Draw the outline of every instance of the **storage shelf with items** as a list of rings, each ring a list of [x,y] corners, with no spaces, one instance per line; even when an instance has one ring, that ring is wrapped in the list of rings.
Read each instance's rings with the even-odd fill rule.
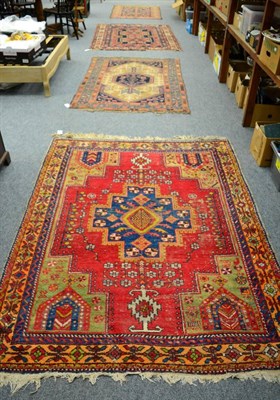
[[[219,53],[219,61],[218,78],[221,83],[226,83],[231,62],[232,50],[233,46],[239,46],[244,53],[245,57],[250,59],[252,67],[249,84],[246,90],[246,97],[243,106],[244,110],[243,119],[243,126],[254,126],[255,121],[260,117],[265,120],[280,121],[280,106],[259,104],[256,102],[260,88],[260,84],[264,78],[269,77],[275,86],[280,88],[280,44],[276,44],[268,38],[264,38],[262,32],[269,29],[275,21],[279,23],[275,18],[276,10],[280,11],[280,0],[249,1],[219,0],[194,0],[193,34],[197,35],[199,28],[199,16],[202,8],[206,8],[208,12],[208,19],[205,37],[205,53],[209,53],[209,47],[213,23],[217,19],[224,28],[224,34],[222,47]],[[271,54],[271,47],[275,53]],[[264,49],[264,46],[269,47],[269,49]],[[243,14],[240,12],[243,8]]]

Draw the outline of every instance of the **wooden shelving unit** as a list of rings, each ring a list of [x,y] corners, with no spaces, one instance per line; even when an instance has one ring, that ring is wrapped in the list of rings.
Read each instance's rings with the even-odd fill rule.
[[[255,50],[246,42],[244,36],[233,24],[234,14],[236,10],[237,4],[236,0],[231,0],[229,6],[229,11],[227,16],[224,14],[214,5],[215,1],[211,0],[210,5],[203,0],[194,0],[193,34],[198,35],[199,18],[201,7],[204,6],[208,11],[208,17],[205,48],[205,52],[208,53],[209,43],[212,25],[215,16],[225,28],[225,32],[223,46],[220,70],[219,75],[219,81],[222,83],[226,82],[227,73],[228,69],[230,48],[234,40],[238,42],[253,61],[253,69],[249,87],[248,100],[244,109],[243,122],[243,126],[250,126],[255,105],[255,101],[261,77],[265,73],[274,81],[276,85],[280,87],[280,76],[277,76],[264,65],[259,58],[263,37],[261,36],[257,49]],[[276,6],[280,6],[280,0],[267,0],[262,2],[265,6],[264,16],[262,23],[262,30],[270,28],[274,12]]]

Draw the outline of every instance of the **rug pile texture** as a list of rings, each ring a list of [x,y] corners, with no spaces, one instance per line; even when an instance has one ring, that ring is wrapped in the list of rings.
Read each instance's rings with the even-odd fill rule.
[[[279,269],[230,145],[225,139],[132,140],[69,135],[69,137],[54,139],[43,165],[7,264],[0,292],[0,355],[1,384],[33,381],[45,376],[81,376],[93,379],[100,374],[108,375],[134,373],[149,377],[160,376],[167,380],[218,379],[225,376],[262,377],[275,381],[279,375]]]
[[[156,6],[132,6],[115,5],[112,10],[111,17],[112,18],[117,18],[122,19],[120,18],[129,19],[161,19],[161,14],[160,7]]]
[[[126,58],[115,58],[95,57],[92,60],[84,79],[71,102],[70,107],[90,111],[119,111],[166,113],[190,113],[188,104],[186,91],[182,76],[181,68],[179,59]]]
[[[180,51],[181,48],[170,26],[166,25],[156,25],[134,24],[98,24],[91,45],[91,49],[106,50],[116,50],[120,51],[124,50],[126,51],[131,50],[135,51],[154,50],[169,50]]]

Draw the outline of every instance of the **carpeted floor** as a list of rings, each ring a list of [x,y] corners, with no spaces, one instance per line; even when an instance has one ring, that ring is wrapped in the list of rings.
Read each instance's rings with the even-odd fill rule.
[[[186,33],[185,24],[180,20],[171,6],[172,1],[157,0],[153,4],[161,7],[163,20],[159,22],[170,25],[184,51],[175,57],[180,59],[184,82],[187,88],[191,114],[166,114],[160,115],[152,113],[139,114],[135,113],[89,113],[67,108],[88,68],[90,60],[93,56],[104,56],[104,51],[87,51],[91,42],[93,30],[98,23],[111,23],[110,17],[112,6],[120,2],[107,0],[101,3],[96,0],[91,2],[91,15],[86,19],[87,29],[84,36],[79,41],[69,36],[72,57],[71,61],[63,60],[51,81],[52,96],[48,98],[44,97],[42,84],[30,84],[20,85],[9,90],[0,92],[1,129],[6,146],[11,154],[12,162],[9,167],[1,168],[0,175],[1,198],[0,203],[0,265],[3,270],[38,174],[42,161],[51,142],[51,134],[59,130],[88,133],[93,132],[113,135],[174,137],[179,135],[209,136],[224,136],[230,139],[239,160],[240,165],[273,248],[279,261],[280,257],[280,225],[279,221],[280,209],[279,193],[271,180],[269,170],[257,167],[249,152],[252,129],[241,127],[242,111],[236,106],[233,94],[229,93],[225,85],[219,84],[212,65],[196,38]],[[279,385],[262,380],[252,381],[245,381],[230,379],[217,383],[190,385],[183,385],[179,382],[171,386],[165,382],[150,382],[134,376],[128,378],[123,385],[105,377],[99,379],[95,385],[77,378],[71,385],[64,380],[45,380],[38,391],[31,395],[35,389],[34,384],[20,391],[12,398],[17,399],[59,399],[63,398],[76,399],[84,398],[109,399],[171,399],[222,399],[275,400],[279,398]],[[149,58],[170,58],[170,51],[155,52],[149,51]],[[9,398],[11,392],[9,387],[2,387],[0,391],[0,397],[4,399]],[[124,52],[111,51],[110,56],[123,58]],[[138,57],[141,53],[132,51],[129,56]],[[127,23],[139,23],[139,20],[130,19]],[[143,1],[145,5],[151,4]]]

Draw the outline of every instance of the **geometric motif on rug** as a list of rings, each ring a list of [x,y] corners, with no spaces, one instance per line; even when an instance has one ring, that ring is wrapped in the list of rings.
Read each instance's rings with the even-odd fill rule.
[[[165,113],[169,112],[174,113],[189,113],[186,91],[182,77],[180,63],[179,59],[120,58],[99,58],[93,58],[83,81],[80,86],[71,103],[71,108],[81,109],[91,111],[124,111]]]
[[[171,29],[168,25],[157,25],[131,24],[98,24],[91,45],[91,49],[106,50],[133,50],[137,51],[146,50],[171,50],[180,51],[181,48],[176,38]]]
[[[47,155],[7,265],[0,292],[0,370],[7,372],[39,373],[46,372],[105,372],[218,374],[246,372],[256,370],[268,371],[280,369],[279,325],[279,268],[230,145],[225,139],[172,141],[133,140],[85,137],[55,139]]]
[[[122,19],[120,18],[129,19],[161,19],[161,14],[160,7],[156,6],[130,6],[114,5],[112,11],[110,18],[117,18]]]

